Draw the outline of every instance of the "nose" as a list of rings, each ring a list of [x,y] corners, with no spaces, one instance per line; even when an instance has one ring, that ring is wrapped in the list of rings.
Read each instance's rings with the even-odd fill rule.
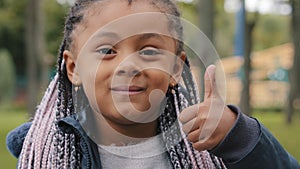
[[[130,76],[128,77],[139,76],[141,74],[141,70],[139,66],[137,66],[137,64],[132,61],[128,61],[130,60],[127,61],[122,63],[118,65],[118,67],[116,69],[116,74],[120,76]]]

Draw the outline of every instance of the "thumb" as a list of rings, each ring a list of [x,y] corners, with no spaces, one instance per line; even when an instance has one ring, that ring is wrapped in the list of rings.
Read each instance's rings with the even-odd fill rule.
[[[204,98],[206,99],[212,96],[212,94],[215,94],[213,93],[217,91],[213,91],[216,90],[216,84],[215,75],[216,67],[215,65],[211,65],[207,67],[204,78],[204,86],[205,90],[204,93],[205,91]]]

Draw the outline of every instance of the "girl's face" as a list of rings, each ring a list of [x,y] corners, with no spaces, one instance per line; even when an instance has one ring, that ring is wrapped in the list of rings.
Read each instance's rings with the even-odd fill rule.
[[[122,124],[143,123],[148,123],[154,121],[159,115],[160,106],[171,83],[176,84],[176,80],[180,75],[184,54],[180,57],[173,55],[176,51],[176,42],[170,33],[167,17],[163,14],[158,14],[159,10],[146,2],[135,2],[130,5],[125,1],[110,1],[110,3],[93,5],[90,10],[86,11],[82,22],[73,33],[74,44],[72,52],[68,51],[64,51],[64,57],[66,64],[69,78],[73,84],[78,85],[82,84],[85,93],[94,111],[102,114],[105,119],[112,123]]]

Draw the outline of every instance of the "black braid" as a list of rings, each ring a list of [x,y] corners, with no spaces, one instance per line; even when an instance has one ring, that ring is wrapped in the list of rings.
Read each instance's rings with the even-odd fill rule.
[[[60,47],[58,59],[57,63],[58,81],[59,85],[58,90],[58,95],[57,106],[56,119],[58,120],[62,118],[70,115],[74,113],[74,106],[72,98],[72,83],[68,80],[66,67],[63,61],[63,52],[66,50],[70,50],[72,43],[72,39],[71,35],[77,24],[82,20],[82,16],[78,15],[77,16],[74,14],[80,13],[80,5],[76,4],[73,8],[71,8],[69,16],[67,18],[65,23],[64,38]],[[81,160],[81,156],[78,152],[79,146],[79,141],[74,134],[66,134],[59,130],[56,124],[57,132],[55,136],[54,135],[54,140],[57,150],[56,166],[59,168],[63,168],[64,164],[63,159],[64,161],[65,157],[71,162],[67,163],[68,167],[74,168],[80,166],[79,164]],[[69,154],[64,151],[65,148],[70,149]]]
[[[160,131],[162,131],[162,135],[166,145],[170,159],[173,164],[174,168],[188,168],[191,163],[191,159],[190,158],[187,154],[187,149],[183,140],[181,137],[179,126],[177,119],[176,109],[174,101],[175,99],[173,95],[171,90],[174,90],[176,95],[177,101],[177,103],[179,103],[179,98],[178,85],[176,85],[173,89],[169,88],[167,94],[166,93],[167,102],[165,110],[164,108],[164,112],[159,118],[159,123]],[[179,108],[180,110],[181,108],[180,104],[178,104]]]
[[[190,68],[190,64],[188,59],[186,59],[185,62],[183,69],[182,75],[185,86],[188,93],[188,97],[187,98],[189,102],[190,106],[191,105],[195,104],[199,102],[197,97],[197,90],[194,90],[197,88],[194,82],[193,81],[193,77]]]

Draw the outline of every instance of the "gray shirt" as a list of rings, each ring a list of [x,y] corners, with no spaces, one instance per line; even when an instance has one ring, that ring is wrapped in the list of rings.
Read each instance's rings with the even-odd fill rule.
[[[120,146],[108,146],[98,145],[98,149],[100,154],[101,165],[103,169],[149,169],[153,168],[158,169],[165,169],[172,168],[171,162],[169,158],[163,143],[161,136],[156,136],[140,143],[132,145]]]

